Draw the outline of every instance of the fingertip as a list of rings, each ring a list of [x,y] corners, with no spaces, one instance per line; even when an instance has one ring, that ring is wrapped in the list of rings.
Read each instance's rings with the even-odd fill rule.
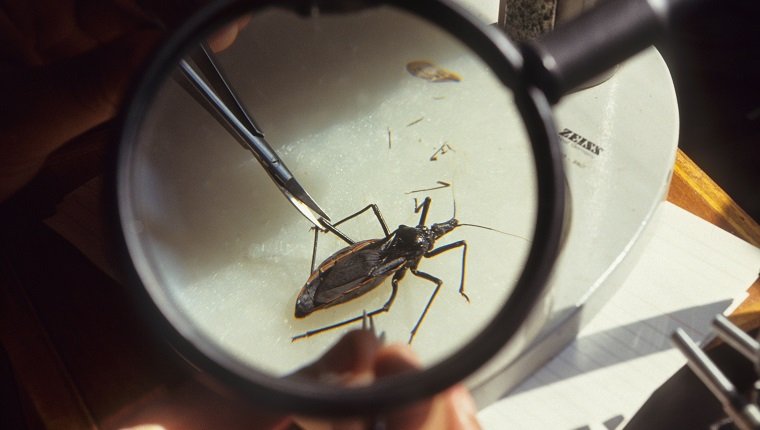
[[[208,38],[207,42],[212,51],[216,53],[224,50],[230,47],[237,38],[241,30],[247,26],[251,19],[251,15],[245,15],[226,25]]]
[[[207,42],[212,52],[220,52],[230,47],[237,37],[239,32],[239,28],[238,25],[229,25],[215,32],[212,36],[208,38]]]
[[[452,412],[449,422],[455,424],[453,428],[465,430],[474,429],[480,429],[481,427],[477,419],[477,407],[474,400],[469,391],[464,385],[458,384],[448,390],[444,395],[448,398],[443,402],[448,403],[443,407]]]
[[[351,370],[351,368],[370,369],[377,352],[382,346],[376,336],[367,330],[352,330],[344,335],[323,357],[320,361],[324,361],[327,365],[335,370]]]
[[[375,359],[375,375],[379,378],[392,376],[419,370],[421,366],[420,360],[411,348],[405,344],[392,344],[379,350]],[[389,413],[386,417],[388,428],[401,429],[406,430],[428,428],[426,424],[430,418],[433,403],[429,398],[405,406]]]
[[[305,377],[309,379],[351,385],[369,383],[373,378],[372,372],[376,352],[382,346],[375,335],[365,330],[355,330],[347,333],[331,348],[313,363],[301,369],[291,376],[298,377]]]
[[[389,376],[401,373],[405,373],[410,371],[420,369],[421,363],[419,359],[412,349],[408,345],[402,344],[392,344],[379,350],[375,359],[375,374],[379,377]]]

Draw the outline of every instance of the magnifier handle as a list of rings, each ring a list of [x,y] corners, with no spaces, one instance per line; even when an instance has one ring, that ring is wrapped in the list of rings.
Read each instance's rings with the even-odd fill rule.
[[[526,41],[522,47],[525,58],[529,81],[545,92],[551,102],[555,103],[565,94],[654,43],[681,10],[690,8],[701,0],[608,0],[602,2],[577,18],[557,27],[534,41]]]

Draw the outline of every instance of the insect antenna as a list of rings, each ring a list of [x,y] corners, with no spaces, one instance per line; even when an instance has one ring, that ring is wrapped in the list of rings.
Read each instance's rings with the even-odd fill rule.
[[[533,242],[532,241],[524,237],[511,233],[506,232],[490,227],[475,224],[463,223],[458,223],[457,227],[463,226],[467,226],[479,228],[491,231],[521,239],[529,243]],[[452,180],[451,187],[452,200],[453,212],[452,219],[456,219],[456,201],[455,197],[453,181]]]
[[[533,241],[521,236],[511,233],[505,232],[501,230],[485,226],[474,224],[464,223],[460,223],[456,226],[458,227],[465,226],[475,227],[487,230],[492,231],[509,236],[521,239],[529,243]]]

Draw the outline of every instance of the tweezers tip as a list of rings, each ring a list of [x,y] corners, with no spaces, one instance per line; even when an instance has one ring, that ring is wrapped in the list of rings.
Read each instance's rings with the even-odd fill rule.
[[[291,178],[285,185],[286,189],[295,197],[301,201],[307,206],[321,217],[328,221],[331,221],[330,217],[324,212],[321,208],[295,179],[296,178]]]

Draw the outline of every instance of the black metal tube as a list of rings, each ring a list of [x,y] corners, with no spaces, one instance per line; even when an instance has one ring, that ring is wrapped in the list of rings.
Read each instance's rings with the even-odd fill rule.
[[[680,11],[682,6],[690,5],[701,0],[606,0],[577,18],[562,25],[534,41],[527,41],[522,46],[527,68],[526,79],[543,90],[551,102],[555,103],[565,94],[617,64],[653,44],[666,28],[672,14]]]

